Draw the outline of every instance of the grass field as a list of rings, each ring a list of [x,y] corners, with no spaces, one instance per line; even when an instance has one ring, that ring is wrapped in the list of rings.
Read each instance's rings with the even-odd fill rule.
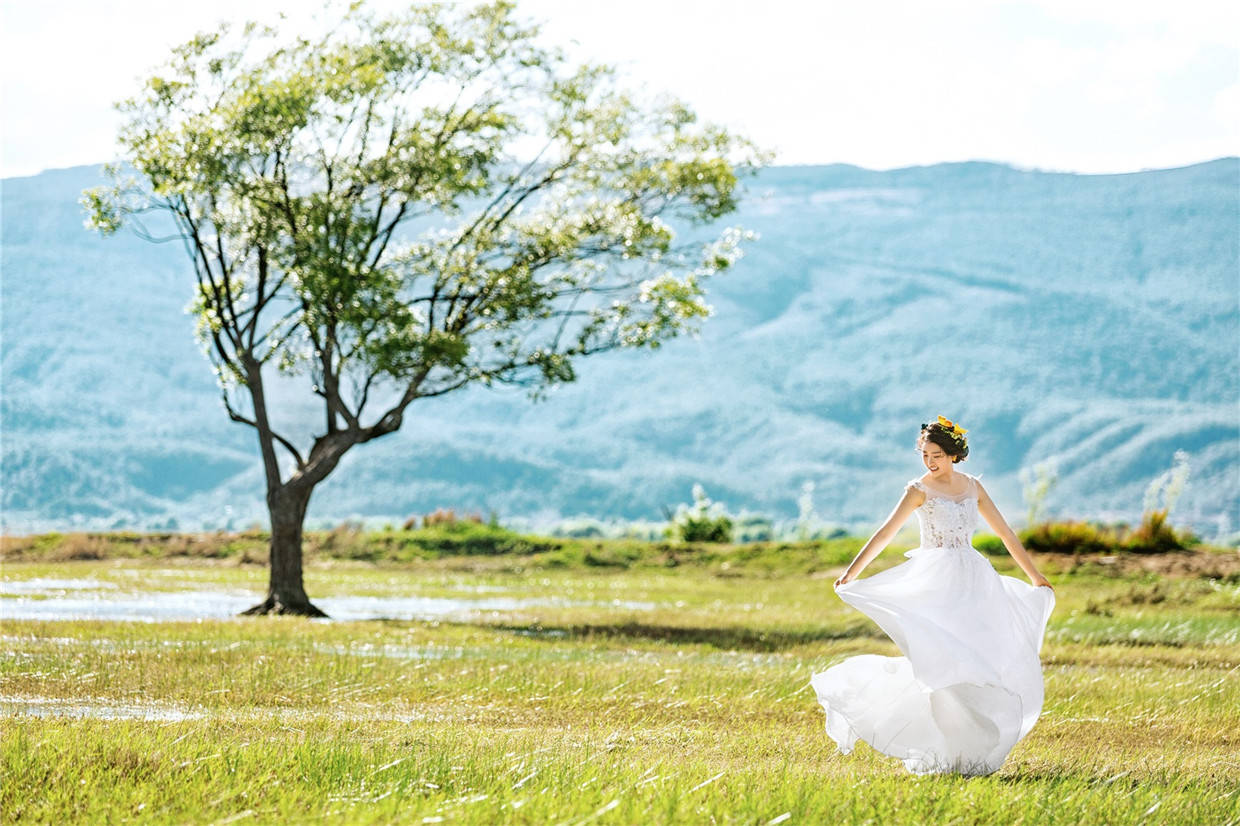
[[[262,593],[267,572],[242,552],[216,556],[143,554],[62,561],[47,547],[5,556],[0,601],[0,718],[3,722],[0,815],[5,822],[587,823],[1109,823],[1240,824],[1240,581],[1231,552],[1169,560],[1158,573],[1126,560],[1037,560],[1056,588],[1057,605],[1043,650],[1047,697],[1042,718],[995,776],[914,776],[862,743],[851,755],[837,755],[808,682],[811,674],[855,653],[899,653],[874,625],[835,597],[830,584],[855,545],[748,549],[704,559],[640,564],[615,548],[542,547],[523,557],[435,554],[369,561],[313,553],[307,571],[307,588],[316,599],[371,598],[389,606],[416,595],[457,606],[437,619],[317,620],[266,618],[157,622],[13,619],[17,605],[69,595],[106,602],[120,595]],[[903,560],[893,547],[864,574]],[[995,557],[1000,572],[1020,575],[1008,558]]]

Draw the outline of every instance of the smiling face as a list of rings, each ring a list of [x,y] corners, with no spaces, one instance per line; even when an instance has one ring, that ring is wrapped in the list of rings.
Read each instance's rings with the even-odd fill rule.
[[[923,436],[919,441],[923,463],[933,476],[944,476],[951,473],[954,462],[953,458],[946,453],[941,446]]]

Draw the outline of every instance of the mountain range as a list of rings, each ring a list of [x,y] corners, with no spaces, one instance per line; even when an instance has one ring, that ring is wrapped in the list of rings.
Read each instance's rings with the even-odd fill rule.
[[[414,403],[400,432],[351,451],[310,501],[310,526],[347,519],[396,520],[442,507],[495,512],[502,522],[538,527],[581,513],[603,519],[656,520],[690,497],[694,482],[730,510],[793,518],[806,481],[819,518],[851,530],[872,531],[899,500],[904,483],[924,472],[914,444],[920,424],[943,414],[969,430],[971,455],[959,469],[979,476],[1011,524],[1024,523],[1022,472],[1051,461],[1059,472],[1044,505],[1053,517],[1124,521],[1139,519],[1146,489],[1184,450],[1190,474],[1170,520],[1222,541],[1233,541],[1240,524],[1240,159],[1232,157],[1182,168],[1109,175],[1054,173],[973,161],[877,172],[847,165],[770,167],[746,182],[740,210],[719,222],[758,232],[735,267],[707,283],[713,313],[698,335],[674,339],[655,351],[606,353],[578,362],[578,380],[534,404],[517,388],[474,388]],[[266,520],[258,443],[250,428],[229,422],[186,308],[194,279],[182,247],[147,243],[128,233],[102,239],[85,228],[78,195],[101,181],[101,168],[90,165],[0,181],[0,456],[4,533],[93,528],[235,528]],[[274,390],[281,426],[308,444],[322,417],[303,383],[282,379]]]

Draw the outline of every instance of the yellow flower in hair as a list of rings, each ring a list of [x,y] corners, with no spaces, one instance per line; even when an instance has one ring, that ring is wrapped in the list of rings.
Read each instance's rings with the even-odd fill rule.
[[[940,415],[938,418],[938,423],[958,440],[964,440],[967,430],[955,424],[950,420]]]

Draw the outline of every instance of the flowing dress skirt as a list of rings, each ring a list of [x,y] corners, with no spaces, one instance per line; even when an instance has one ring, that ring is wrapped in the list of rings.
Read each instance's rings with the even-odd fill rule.
[[[973,548],[919,547],[905,553],[910,560],[868,577],[846,583],[835,590],[842,599],[872,619],[894,641],[904,656],[857,655],[811,677],[811,684],[826,713],[826,731],[844,754],[851,752],[858,739],[899,760],[914,774],[957,772],[968,775],[989,774],[999,769],[1012,747],[1031,730],[1041,713],[1044,686],[1039,652],[1055,600],[1052,589],[998,574],[987,559]]]

